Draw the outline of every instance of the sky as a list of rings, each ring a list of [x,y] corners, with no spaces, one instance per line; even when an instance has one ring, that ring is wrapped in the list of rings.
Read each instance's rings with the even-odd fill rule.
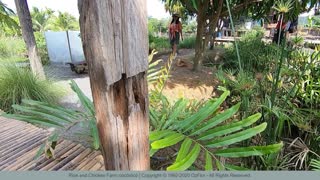
[[[46,7],[50,8],[56,11],[68,12],[76,17],[79,17],[79,15],[77,7],[77,0],[27,0],[30,10],[32,6],[33,7],[37,7],[41,9],[43,9]],[[170,16],[169,13],[165,13],[164,5],[159,1],[161,0],[145,0],[147,1],[148,15],[159,19],[166,18]],[[9,8],[13,9],[15,12],[15,7],[14,0],[2,0],[3,3],[7,4]]]

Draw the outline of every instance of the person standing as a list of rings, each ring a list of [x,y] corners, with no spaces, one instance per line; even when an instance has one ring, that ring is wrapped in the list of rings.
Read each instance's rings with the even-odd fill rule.
[[[169,37],[172,50],[173,56],[176,57],[177,53],[177,46],[179,45],[180,37],[180,35],[182,40],[183,40],[182,29],[182,25],[180,21],[179,22],[180,17],[178,13],[174,13],[172,16],[172,20],[169,26]]]

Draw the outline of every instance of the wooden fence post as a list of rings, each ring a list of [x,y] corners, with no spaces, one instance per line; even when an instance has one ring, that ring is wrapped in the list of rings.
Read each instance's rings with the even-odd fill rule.
[[[149,146],[148,95],[146,73],[148,68],[148,46],[147,21],[146,0],[79,0],[78,5],[80,16],[80,26],[84,52],[89,68],[89,73],[99,133],[106,170],[148,170],[150,165],[149,150]]]

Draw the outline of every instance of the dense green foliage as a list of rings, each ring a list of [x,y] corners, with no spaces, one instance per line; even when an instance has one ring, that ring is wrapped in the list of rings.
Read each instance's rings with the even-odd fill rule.
[[[241,65],[245,70],[255,72],[265,72],[269,70],[269,63],[270,59],[275,59],[278,55],[279,49],[276,45],[270,44],[272,45],[266,43],[262,41],[264,34],[264,30],[259,27],[255,27],[255,29],[247,33],[243,36],[241,38],[238,42],[238,46],[240,53]],[[227,48],[224,60],[224,66],[230,68],[236,69],[238,66],[238,61],[235,46],[231,46]]]
[[[316,120],[320,118],[319,109],[320,86],[319,74],[320,70],[319,68],[320,58],[318,49],[313,52],[309,50],[302,50],[300,45],[290,46],[284,44],[280,46],[263,42],[262,38],[256,30],[254,30],[238,41],[243,72],[238,70],[236,53],[233,48],[227,49],[225,63],[218,72],[217,76],[223,86],[230,90],[232,95],[228,102],[231,104],[241,102],[242,104],[240,111],[243,118],[253,113],[262,113],[261,122],[267,122],[268,126],[265,133],[262,134],[265,142],[269,143],[276,142],[281,139],[288,139],[287,144],[294,144],[284,150],[291,152],[286,154],[281,153],[276,156],[272,156],[254,160],[257,165],[253,168],[262,169],[309,169],[310,159],[319,157],[319,131],[320,123]],[[278,162],[274,164],[268,164],[267,162]],[[303,154],[305,158],[300,158]],[[298,43],[299,45],[300,40],[296,40]],[[267,161],[266,158],[272,158]],[[248,163],[252,163],[249,159]]]

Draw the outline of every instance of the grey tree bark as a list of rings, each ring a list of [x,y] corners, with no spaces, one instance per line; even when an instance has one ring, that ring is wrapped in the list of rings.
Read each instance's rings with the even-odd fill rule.
[[[30,13],[27,2],[26,0],[15,0],[15,3],[20,24],[24,41],[25,41],[28,52],[28,54],[30,62],[32,72],[42,79],[45,79],[45,76],[40,56],[38,55],[38,51],[33,31],[32,26],[32,21]]]

